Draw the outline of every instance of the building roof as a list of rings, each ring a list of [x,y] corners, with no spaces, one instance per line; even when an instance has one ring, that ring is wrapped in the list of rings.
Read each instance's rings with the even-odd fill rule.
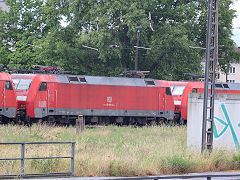
[[[9,10],[8,6],[7,6],[5,1],[4,0],[0,0],[0,6],[1,10],[8,12],[9,12]]]

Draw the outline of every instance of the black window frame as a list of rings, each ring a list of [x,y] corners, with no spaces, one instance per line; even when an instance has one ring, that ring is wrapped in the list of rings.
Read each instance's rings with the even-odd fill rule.
[[[5,89],[8,90],[13,90],[13,89],[12,85],[10,81],[5,81]]]
[[[171,96],[172,94],[170,88],[171,87],[166,87],[166,95]]]
[[[198,89],[197,88],[193,88],[192,91],[192,93],[197,93],[198,91]]]
[[[39,91],[47,91],[47,83],[46,82],[42,82],[39,88]],[[42,85],[45,84],[45,86]]]

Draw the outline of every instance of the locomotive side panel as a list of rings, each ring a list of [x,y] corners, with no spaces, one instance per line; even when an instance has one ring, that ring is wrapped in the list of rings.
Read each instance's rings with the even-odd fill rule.
[[[156,116],[158,109],[158,100],[157,91],[156,87],[147,87],[125,86],[96,85],[88,84],[75,84],[59,83],[58,85],[57,110],[60,115],[63,115],[64,113],[73,114],[74,110],[76,115],[80,114],[94,116],[94,115],[105,116]]]
[[[73,122],[77,116],[81,114],[92,120],[97,119],[101,121],[103,117],[117,122],[130,121],[138,122],[153,121],[163,118],[170,120],[172,120],[174,116],[174,106],[173,99],[171,94],[170,87],[166,87],[166,85],[156,86],[153,81],[140,79],[120,78],[96,77],[82,77],[63,75],[36,75],[33,80],[27,97],[26,109],[27,113],[33,120],[41,119],[53,122]]]

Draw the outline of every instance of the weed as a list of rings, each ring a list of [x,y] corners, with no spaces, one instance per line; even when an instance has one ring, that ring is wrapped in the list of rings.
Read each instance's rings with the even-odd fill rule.
[[[167,168],[171,169],[172,173],[183,173],[190,172],[192,163],[188,160],[183,157],[185,156],[179,155],[175,155],[171,157],[167,157],[164,159],[162,164],[168,167],[164,167]]]
[[[240,167],[240,153],[235,153],[237,154],[233,154],[233,163],[235,168],[239,169]]]
[[[31,127],[9,125],[5,126],[0,125],[0,136],[2,142],[15,142],[48,141],[76,141],[75,158],[75,176],[132,176],[153,175],[177,173],[228,170],[229,168],[236,169],[240,169],[240,154],[227,151],[217,151],[207,155],[203,156],[199,153],[188,150],[186,145],[187,129],[185,126],[165,126],[135,127],[101,126],[103,127],[86,128],[84,133],[76,134],[74,127],[61,127],[38,124],[35,124]],[[41,160],[35,159],[33,160],[26,160],[25,165],[25,173],[32,173],[55,172],[67,172],[70,168],[70,159],[58,159],[53,160],[47,159]],[[26,145],[25,157],[71,156],[71,146],[67,145]],[[0,145],[0,158],[9,158],[20,157],[21,149],[19,145],[4,146]],[[5,163],[0,161],[0,172],[9,173],[15,172],[19,174],[20,162]]]

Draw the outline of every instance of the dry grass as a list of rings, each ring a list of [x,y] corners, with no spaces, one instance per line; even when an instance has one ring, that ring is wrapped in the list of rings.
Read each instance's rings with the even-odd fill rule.
[[[120,127],[114,126],[87,128],[83,133],[76,135],[74,127],[58,127],[43,125],[34,125],[30,128],[21,126],[15,126],[10,125],[6,126],[0,126],[0,132],[1,142],[13,142],[56,141],[76,141],[75,160],[75,176],[135,176],[168,174],[194,172],[213,171],[240,169],[240,153],[236,152],[222,151],[214,151],[209,155],[204,157],[199,153],[188,150],[186,146],[186,127],[181,127],[177,126],[173,127],[158,126],[138,128],[132,127]],[[62,159],[60,160],[26,160],[25,167],[25,173],[61,172],[70,170],[70,160]],[[26,145],[26,157],[59,156],[70,156],[71,150],[70,145]],[[20,161],[12,161],[10,162],[0,161],[0,174],[11,174],[9,173],[19,174]],[[0,147],[0,158],[9,157],[20,157],[20,146],[13,145],[1,146]]]

